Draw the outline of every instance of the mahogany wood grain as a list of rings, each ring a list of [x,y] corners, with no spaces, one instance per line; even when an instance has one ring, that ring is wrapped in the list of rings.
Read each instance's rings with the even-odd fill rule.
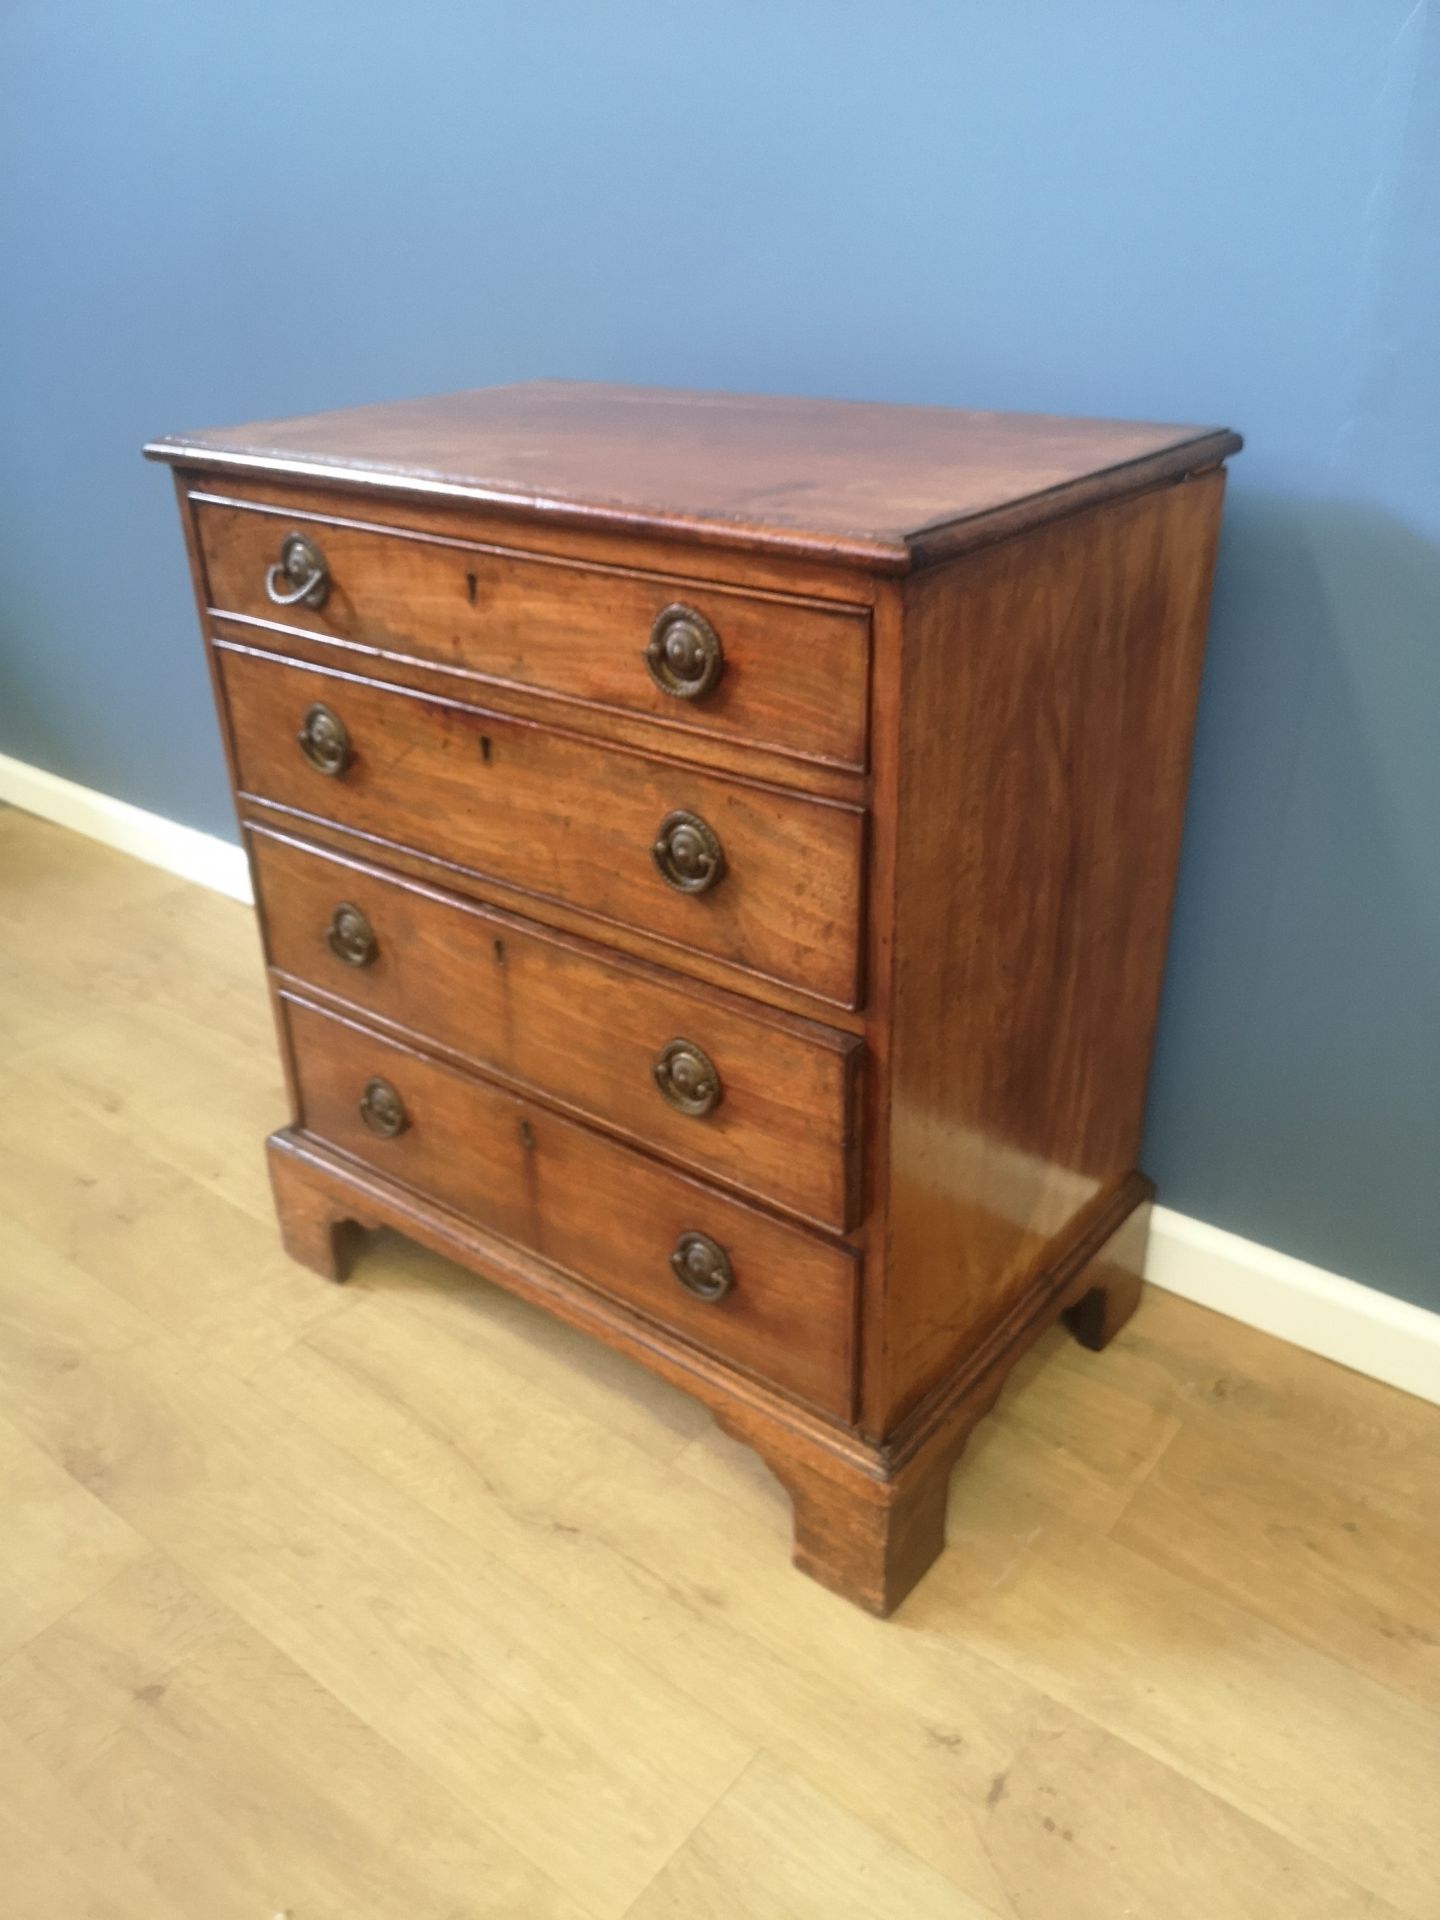
[[[1019,1355],[1059,1314],[1094,1348],[1111,1339],[1138,1301],[1151,1187],[1136,1167],[1220,507],[1228,431],[543,384],[171,439],[148,450],[175,465],[241,814],[252,848],[295,1122],[270,1142],[286,1244],[324,1273],[354,1258],[356,1226],[394,1226],[594,1334],[694,1393],[768,1462],[793,1497],[797,1565],[872,1611],[889,1612],[942,1548],[949,1471]],[[632,674],[656,607],[694,604],[733,642],[738,671],[711,712],[674,714]],[[338,585],[326,614],[289,616],[256,597],[274,530],[295,521],[328,546]],[[663,1109],[647,1078],[656,1036],[673,1024],[721,1065],[727,1101],[702,1123]],[[679,808],[702,815],[725,844],[727,879],[698,898],[669,892],[650,859],[661,816]],[[664,1242],[689,1227],[737,1252],[735,1293],[714,1306],[679,1296]],[[374,970],[341,968],[323,942],[335,901],[361,892],[381,942]],[[338,780],[307,767],[294,735],[316,700],[341,713],[355,756]],[[355,1102],[374,1073],[399,1086],[415,1123],[392,1142],[367,1132]]]
[[[293,1177],[294,1162],[280,1159],[271,1152],[271,1175],[283,1245],[291,1259],[337,1284],[348,1279],[364,1247],[366,1236],[380,1228],[381,1214],[368,1211],[356,1193],[343,1216],[338,1216],[323,1189],[313,1182]]]
[[[890,1188],[885,1375],[866,1384],[883,1431],[1003,1314],[1041,1246],[1103,1186],[1136,1165],[1175,873],[1223,484],[1222,472],[1103,507],[914,579],[906,608],[907,679],[900,728],[901,787],[893,827],[897,852],[888,1151]]]
[[[544,900],[561,900],[600,918],[639,927],[683,966],[683,949],[691,946],[848,1007],[858,1001],[863,817],[861,810],[692,772],[681,763],[617,751],[465,704],[420,696],[227,645],[218,649],[242,792],[387,840],[427,850],[481,875],[492,874]],[[678,809],[696,813],[716,832],[725,852],[725,875],[707,893],[678,893],[659,874],[651,851],[663,821]],[[353,742],[353,763],[337,778],[315,772],[297,746],[297,732],[314,702],[338,712]]]
[[[712,734],[693,727],[675,728],[662,721],[586,702],[561,698],[549,692],[483,681],[466,670],[351,647],[326,635],[272,627],[223,615],[209,615],[210,637],[246,649],[262,648],[302,664],[356,673],[372,681],[447,700],[474,702],[517,719],[615,746],[680,758],[697,772],[713,771],[853,805],[867,804],[870,783],[866,774],[829,762],[804,758],[735,737]]]
[[[794,1563],[812,1577],[882,1617],[897,1608],[945,1546],[949,1479],[974,1427],[993,1408],[1013,1363],[1061,1313],[1085,1345],[1098,1349],[1118,1333],[1139,1302],[1151,1203],[1137,1179],[1122,1184],[1093,1217],[1100,1222],[1101,1241],[1089,1226],[1018,1292],[1002,1334],[972,1347],[937,1411],[898,1430],[896,1438],[873,1457],[878,1470],[863,1472],[831,1454],[788,1447],[770,1449],[764,1437],[752,1438],[792,1497],[795,1518]]]
[[[411,493],[392,487],[347,487],[328,480],[257,468],[210,470],[187,461],[173,469],[191,514],[204,501],[263,507],[285,504],[298,513],[326,520],[356,521],[494,548],[540,559],[562,557],[570,562],[668,576],[694,586],[723,585],[749,593],[773,593],[786,598],[805,598],[846,610],[865,610],[875,594],[876,576],[867,566],[826,555],[743,548],[686,540],[632,526],[525,516],[503,506],[421,490]]]
[[[873,611],[871,829],[867,852],[867,888],[864,1032],[867,1070],[864,1080],[864,1142],[865,1218],[855,1237],[865,1254],[869,1284],[860,1333],[862,1351],[859,1426],[866,1439],[878,1445],[886,1438],[878,1390],[885,1380],[891,1333],[888,1287],[892,1167],[888,1150],[895,971],[894,956],[898,846],[895,826],[899,812],[901,725],[905,688],[905,593],[900,579],[879,580]]]
[[[715,735],[860,770],[866,761],[868,626],[865,615],[628,570],[586,565],[293,512],[282,501],[262,507],[223,505],[199,496],[196,513],[212,613],[259,623],[271,635],[293,628],[344,643],[355,656],[337,663],[365,671],[367,652],[463,671],[483,687],[522,687],[645,717],[674,730]],[[664,692],[646,667],[645,652],[657,616],[676,604],[696,611],[713,626],[723,650],[723,667],[713,688],[694,698]],[[266,578],[286,537],[297,530],[319,546],[329,569],[324,605],[277,607],[266,594]]]
[[[936,554],[992,536],[998,519],[1007,533],[1121,490],[1132,490],[1221,459],[1238,447],[1237,436],[1212,429],[815,400],[694,393],[544,381],[167,437],[146,449],[155,458],[221,470],[260,471],[352,487],[471,500],[553,524],[600,525],[716,543],[828,556],[882,570],[906,567],[915,543]]]
[[[557,932],[567,933],[584,944],[601,944],[619,958],[676,973],[669,947],[641,929],[618,923],[598,922],[593,914],[555,901],[537,902],[533,894],[488,875],[483,877],[438,856],[365,835],[315,816],[298,817],[294,810],[242,794],[240,802],[242,829],[255,827],[304,841],[346,859],[371,860],[399,876]],[[692,947],[683,955],[683,979],[752,1000],[756,1007],[793,1015],[811,1024],[819,1017],[828,1028],[863,1038],[872,1025],[864,1012],[827,1002],[819,1006],[815,996],[771,979],[758,982],[753,972]]]
[[[270,963],[289,979],[533,1092],[693,1169],[834,1230],[845,1231],[858,1209],[858,1141],[853,1113],[862,1046],[856,1037],[771,1012],[755,1003],[677,982],[673,975],[630,963],[521,919],[399,878],[382,869],[252,826],[249,836]],[[677,1110],[662,1094],[652,1071],[664,1048],[679,1037],[703,1049],[719,1075],[722,1096],[712,1111],[696,1115]],[[329,932],[340,904],[358,908],[373,933],[373,957],[352,965],[333,950]]]
[[[533,1102],[287,994],[282,996],[297,1075],[301,1125],[306,1133],[649,1316],[666,1329],[754,1373],[838,1419],[849,1418],[853,1402],[856,1263],[850,1251],[718,1193]],[[701,1232],[724,1248],[734,1271],[733,1288],[716,1302],[699,1300],[675,1279],[668,1262],[682,1233]],[[394,1139],[376,1137],[361,1116],[361,1095],[375,1076],[388,1081],[402,1100],[408,1124]]]

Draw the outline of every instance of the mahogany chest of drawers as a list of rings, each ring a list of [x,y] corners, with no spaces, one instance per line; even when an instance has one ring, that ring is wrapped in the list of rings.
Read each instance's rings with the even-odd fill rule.
[[[893,1609],[942,1547],[948,1471],[1021,1350],[1061,1311],[1088,1345],[1101,1346],[1136,1304],[1151,1188],[1136,1166],[1227,456],[1241,443],[1226,431],[541,383],[168,438],[146,450],[173,466],[241,825],[252,866],[293,1113],[268,1146],[282,1233],[297,1259],[340,1279],[362,1228],[394,1226],[609,1342],[696,1395],[765,1458],[793,1496],[797,1565],[875,1612]]]

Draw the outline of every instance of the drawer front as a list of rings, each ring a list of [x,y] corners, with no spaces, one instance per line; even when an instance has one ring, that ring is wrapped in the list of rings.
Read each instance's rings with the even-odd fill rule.
[[[758,1019],[693,986],[667,982],[513,918],[256,829],[251,833],[269,960],[291,977],[531,1087],[688,1164],[840,1232],[853,1224],[850,1123],[860,1041],[804,1022]]]
[[[390,686],[380,685],[216,643],[243,792],[397,844],[847,1006],[857,1003],[863,815],[857,808],[692,772],[683,766]],[[336,748],[333,773],[320,772],[299,743],[308,718],[318,707],[339,718],[345,739],[337,744],[332,722],[308,721],[311,756]],[[712,876],[704,891],[682,891],[662,877]]]
[[[854,1367],[856,1257],[673,1172],[569,1119],[292,998],[284,1001],[304,1130],[647,1315],[671,1332],[843,1420],[850,1417]],[[703,1299],[686,1289],[672,1270],[671,1254],[689,1254],[696,1283],[722,1281],[725,1273],[684,1237],[699,1234],[723,1251],[731,1282],[721,1298]],[[402,1124],[403,1131],[386,1138],[362,1116],[362,1102],[377,1124]]]
[[[196,511],[210,606],[218,613],[279,623],[363,647],[465,671],[497,682],[555,694],[858,769],[865,763],[869,616],[659,577],[506,553],[398,531],[383,531],[201,501]],[[266,582],[283,596],[305,581],[272,576],[286,540],[296,533],[313,542],[327,568],[323,604],[275,605]],[[671,607],[697,613],[710,632],[689,622],[661,619]]]

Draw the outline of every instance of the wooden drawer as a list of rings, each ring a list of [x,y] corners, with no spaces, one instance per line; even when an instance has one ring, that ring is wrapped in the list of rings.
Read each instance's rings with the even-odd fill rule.
[[[209,604],[214,613],[286,626],[383,653],[467,672],[494,683],[542,691],[858,770],[865,765],[869,633],[868,614],[629,571],[554,560],[403,531],[204,500],[201,496],[196,512]],[[658,619],[672,606],[691,610],[709,624],[719,651],[719,678],[699,695],[658,686],[645,657]],[[292,533],[314,541],[328,568],[328,585],[322,606],[276,606],[267,594],[266,578]]]
[[[686,947],[849,1008],[858,1002],[863,810],[691,769],[680,763],[599,743],[393,686],[385,686],[217,642],[241,792],[413,850],[530,895],[639,929],[681,960]],[[699,816],[723,848],[723,873],[706,892],[679,892],[662,877],[653,851],[663,827],[681,811]],[[315,770],[296,738],[317,704],[338,715],[348,737],[348,759],[335,776]]]
[[[665,1154],[837,1231],[851,1226],[857,1203],[850,1124],[861,1041],[810,1022],[746,1012],[742,1003],[606,955],[532,924],[254,827],[250,834],[271,964],[291,977],[527,1086]],[[679,1086],[666,1073],[662,1058],[679,1040],[699,1049],[713,1066],[720,1097],[708,1111],[679,1111],[662,1089],[661,1081],[683,1098],[686,1057],[678,1061]]]
[[[292,997],[283,999],[304,1130],[650,1317],[666,1329],[843,1420],[851,1415],[857,1261],[851,1252],[722,1195],[551,1111]],[[679,1283],[669,1263],[682,1235],[702,1233],[724,1250],[734,1279],[727,1294],[716,1300],[700,1300]],[[361,1115],[362,1098],[377,1079],[398,1095],[406,1125],[396,1138],[379,1137]]]

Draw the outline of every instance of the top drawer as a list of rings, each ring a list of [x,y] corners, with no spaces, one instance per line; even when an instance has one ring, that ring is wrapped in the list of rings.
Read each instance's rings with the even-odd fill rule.
[[[865,767],[869,615],[674,578],[514,552],[402,530],[197,497],[196,514],[210,609],[231,618],[258,620],[484,679],[568,698],[850,769]],[[313,593],[296,592],[323,568]]]

